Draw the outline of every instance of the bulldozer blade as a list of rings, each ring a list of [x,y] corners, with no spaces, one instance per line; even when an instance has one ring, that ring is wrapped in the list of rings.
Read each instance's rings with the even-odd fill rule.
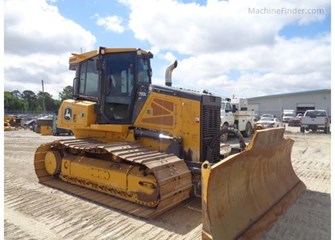
[[[291,153],[294,140],[284,138],[284,128],[257,130],[245,151],[231,156],[217,164],[211,165],[207,161],[202,164],[202,196],[203,224],[202,239],[256,239],[266,232],[269,228],[277,219],[277,217],[284,213],[290,206],[306,188],[303,182],[298,178],[293,169],[291,161]]]

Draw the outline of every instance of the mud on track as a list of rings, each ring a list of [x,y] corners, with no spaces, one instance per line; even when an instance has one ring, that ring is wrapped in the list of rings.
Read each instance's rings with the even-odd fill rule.
[[[201,201],[197,198],[185,203],[155,219],[150,221],[134,217],[121,212],[92,203],[45,186],[38,183],[34,172],[33,161],[35,150],[40,144],[67,137],[42,136],[28,130],[4,132],[4,233],[5,239],[124,239],[201,239]],[[263,239],[330,239],[330,180],[331,174],[330,163],[331,136],[324,134],[310,134],[288,133],[287,136],[295,140],[292,156],[293,167],[300,178],[306,183],[307,189],[285,215],[281,216],[271,229],[264,235]]]

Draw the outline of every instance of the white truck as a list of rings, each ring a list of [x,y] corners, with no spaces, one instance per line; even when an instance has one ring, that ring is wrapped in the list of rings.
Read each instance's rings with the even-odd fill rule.
[[[225,98],[227,99],[222,99],[221,104],[221,128],[228,127],[232,127],[237,129],[241,132],[244,137],[249,137],[251,134],[255,126],[255,117],[256,115],[254,111],[248,109],[248,103],[247,99],[238,98],[229,100],[231,99]],[[225,134],[221,136],[221,141],[227,140],[229,134]]]
[[[282,122],[287,123],[289,122],[289,120],[295,117],[295,110],[283,110],[282,117]]]
[[[330,120],[328,116],[327,111],[323,110],[307,110],[301,119],[300,131],[303,133],[306,131],[312,130],[314,132],[318,130],[318,129],[322,129],[325,133],[329,133],[330,131]]]
[[[223,128],[234,127],[235,118],[234,117],[233,108],[232,106],[229,98],[225,98],[221,100],[221,115],[220,113],[221,121],[221,129]],[[228,138],[228,133],[224,133],[226,134],[221,135],[220,140],[223,142],[227,140]]]

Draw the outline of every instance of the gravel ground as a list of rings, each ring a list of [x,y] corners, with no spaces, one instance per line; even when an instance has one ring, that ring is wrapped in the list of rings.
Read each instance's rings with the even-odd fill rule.
[[[28,130],[4,132],[4,233],[5,239],[100,239],[201,239],[201,201],[197,199],[189,201],[166,213],[154,220],[149,221],[137,218],[78,198],[48,187],[38,184],[33,165],[34,152],[39,145],[60,138],[52,136],[42,136]],[[330,239],[331,233],[330,228],[331,210],[330,195],[331,163],[330,159],[331,139],[330,134],[316,133],[300,134],[298,128],[288,127],[285,135],[295,140],[292,155],[292,164],[297,174],[306,185],[307,189],[283,216],[281,216],[271,229],[264,235],[263,239],[312,239]]]

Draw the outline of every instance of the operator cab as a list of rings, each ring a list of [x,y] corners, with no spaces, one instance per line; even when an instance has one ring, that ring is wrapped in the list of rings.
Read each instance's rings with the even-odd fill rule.
[[[97,114],[98,123],[104,124],[109,123],[131,124],[136,117],[144,103],[151,80],[152,70],[151,72],[150,59],[154,56],[149,52],[138,49],[112,49],[100,47],[99,51],[90,52],[81,54],[75,54],[70,59],[70,69],[76,70],[76,76],[73,84],[74,98],[80,100],[86,100],[93,101],[97,103],[95,111]]]

